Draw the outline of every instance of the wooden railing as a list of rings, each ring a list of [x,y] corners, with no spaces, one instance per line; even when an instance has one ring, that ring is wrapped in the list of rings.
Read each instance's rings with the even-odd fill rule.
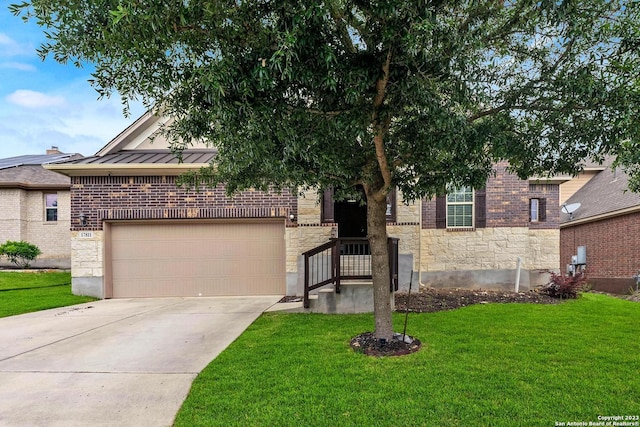
[[[340,293],[340,286],[341,280],[365,280],[372,279],[371,266],[371,256],[368,238],[335,238],[324,244],[303,253],[304,259],[304,307],[309,308],[309,292],[333,283],[336,293]],[[390,275],[390,293],[398,290],[398,238],[388,238],[388,244]]]

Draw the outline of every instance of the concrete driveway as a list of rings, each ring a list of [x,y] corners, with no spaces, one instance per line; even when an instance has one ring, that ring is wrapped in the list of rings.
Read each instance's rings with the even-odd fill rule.
[[[252,297],[178,298],[107,300],[0,319],[0,426],[167,426],[171,425],[197,374],[252,323],[260,314],[279,300],[279,296]]]

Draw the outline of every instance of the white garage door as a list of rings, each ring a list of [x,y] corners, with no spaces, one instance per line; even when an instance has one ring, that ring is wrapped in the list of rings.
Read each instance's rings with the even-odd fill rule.
[[[285,255],[284,224],[280,222],[249,222],[245,223],[212,223],[112,224],[110,228],[110,261],[113,298],[134,297],[183,296],[266,295],[285,294]]]

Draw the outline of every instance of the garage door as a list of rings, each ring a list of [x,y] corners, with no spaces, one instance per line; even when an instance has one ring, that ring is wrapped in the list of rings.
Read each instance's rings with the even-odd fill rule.
[[[112,297],[203,296],[246,295],[269,295],[285,293],[285,257],[284,224],[280,222],[250,223],[237,223],[112,224],[110,230]]]

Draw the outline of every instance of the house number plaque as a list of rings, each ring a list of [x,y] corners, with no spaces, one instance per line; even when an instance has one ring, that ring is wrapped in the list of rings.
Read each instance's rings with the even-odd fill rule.
[[[80,232],[79,233],[79,238],[93,238],[93,231],[82,231]]]

